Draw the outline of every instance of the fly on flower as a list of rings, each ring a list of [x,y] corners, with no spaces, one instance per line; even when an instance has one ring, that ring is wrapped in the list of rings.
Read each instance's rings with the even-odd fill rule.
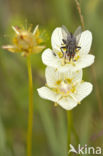
[[[87,67],[94,63],[95,56],[90,54],[89,53],[91,47],[92,41],[92,33],[88,30],[84,30],[86,31],[81,32],[81,28],[79,26],[78,28],[73,35],[73,37],[68,31],[64,26],[62,27],[57,27],[53,32],[51,38],[52,49],[49,49],[49,48],[45,50],[44,51],[42,55],[42,60],[45,65],[52,67],[60,71],[61,72],[66,72],[71,70],[72,71],[76,71]]]
[[[30,26],[27,30],[23,28],[17,27],[19,26],[12,26],[12,27],[16,34],[15,35],[12,42],[14,43],[11,45],[9,45],[3,46],[3,48],[8,50],[9,51],[14,53],[16,52],[20,52],[23,56],[27,56],[33,53],[38,53],[42,51],[45,47],[43,44],[42,46],[43,40],[41,37],[40,31],[39,30],[38,25],[37,25],[34,30],[35,31],[31,32],[31,28]]]
[[[77,28],[74,34],[70,33],[64,25],[62,26],[63,40],[62,38],[63,43],[61,47],[61,50],[63,54],[64,60],[64,64],[66,60],[67,57],[69,60],[69,61],[74,58],[74,57],[76,53],[77,52],[78,52],[81,47],[79,45],[78,47],[79,38],[80,40],[80,35],[82,31],[80,26]]]

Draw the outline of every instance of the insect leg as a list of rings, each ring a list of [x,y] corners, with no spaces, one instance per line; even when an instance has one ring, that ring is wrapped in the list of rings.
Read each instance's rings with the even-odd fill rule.
[[[64,48],[66,48],[66,46],[65,46],[60,47],[63,49]]]
[[[67,50],[64,54],[64,64],[66,64],[66,60]]]
[[[72,57],[73,61],[76,61],[74,60],[75,52],[75,47],[73,48]]]
[[[68,54],[69,58],[69,62],[71,60],[72,54],[69,46],[69,51],[68,52],[69,56]]]
[[[64,58],[64,53],[63,48],[67,48],[66,47],[62,47],[60,48],[63,55]]]
[[[76,47],[79,51],[81,48],[80,46],[76,46]]]
[[[63,43],[66,44],[66,40],[62,39]]]

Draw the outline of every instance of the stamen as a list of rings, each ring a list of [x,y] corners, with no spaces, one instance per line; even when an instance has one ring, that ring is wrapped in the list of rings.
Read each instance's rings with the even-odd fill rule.
[[[18,31],[17,27],[12,26],[12,28],[16,33],[18,36],[20,32]]]
[[[57,107],[58,105],[57,101],[56,103],[55,101],[54,106]]]

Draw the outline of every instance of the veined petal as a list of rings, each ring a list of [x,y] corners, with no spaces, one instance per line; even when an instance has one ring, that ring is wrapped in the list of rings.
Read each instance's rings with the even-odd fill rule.
[[[82,82],[84,83],[81,83],[78,87],[76,91],[76,95],[74,95],[78,102],[80,102],[82,100],[92,92],[93,86],[91,83],[87,82]]]
[[[80,52],[81,56],[83,54],[88,54],[90,50],[92,42],[92,33],[89,31],[87,30],[81,33],[81,35],[80,40],[78,44],[78,46],[80,46],[81,47]]]
[[[95,56],[90,54],[86,54],[88,55],[81,56],[75,63],[76,64],[66,64],[63,66],[59,66],[59,71],[63,72],[70,71],[77,71],[81,69],[85,68],[93,64],[94,62]]]
[[[53,53],[51,49],[48,49],[44,50],[44,51],[42,55],[42,60],[44,64],[51,67],[58,68],[61,66],[61,62],[60,59],[53,55]]]
[[[71,64],[68,64],[62,65],[61,61],[62,60],[53,55],[53,51],[52,50],[48,48],[49,49],[44,50],[43,54],[42,55],[42,60],[45,65],[49,66],[58,70],[62,72],[65,72],[71,70],[72,72],[72,68],[73,68],[75,67]]]
[[[60,95],[58,95],[58,94],[54,92],[50,89],[46,87],[42,87],[38,89],[37,89],[39,96],[42,98],[53,101],[53,102],[57,102],[60,97]]]
[[[73,63],[67,64],[66,63],[63,67],[59,62],[59,65],[57,65],[57,69],[62,72],[73,71],[71,72],[76,71],[77,71],[81,69],[85,68],[93,64],[94,62],[95,56],[90,54],[82,56],[80,59],[78,59],[76,63],[72,64]]]
[[[55,87],[56,83],[56,82],[59,78],[59,74],[57,70],[56,72],[56,69],[49,67],[47,67],[45,73],[47,85],[50,87]]]
[[[53,55],[53,53],[51,49],[47,49],[43,52],[42,56],[42,60],[45,65],[52,67],[60,71],[61,72],[73,71],[77,71],[81,69],[89,66],[94,63],[95,56],[90,54],[84,55],[81,56],[76,62],[63,65],[62,65],[61,61],[62,60]]]
[[[59,105],[66,110],[70,110],[77,106],[77,103],[73,98],[69,97],[65,97],[60,100],[58,102]]]
[[[59,27],[55,29],[52,34],[51,41],[52,47],[54,51],[61,51],[60,48],[63,42],[62,41],[63,37],[62,33],[62,29]]]
[[[70,70],[69,72],[66,72],[67,78],[72,79],[72,82],[77,83],[77,82],[81,82],[83,75],[83,74],[82,70],[78,70],[73,72],[73,71]]]
[[[72,83],[76,84],[74,83],[80,83],[81,82],[83,73],[82,70],[77,71],[73,72],[74,71],[64,72],[60,72],[54,68],[51,67],[47,67],[46,69],[46,73],[45,71],[47,85],[50,87],[56,87],[57,84],[55,83],[59,80],[62,81],[63,80],[68,79],[72,81]]]
[[[81,57],[80,56],[80,60],[79,58],[77,62],[76,63],[77,68],[76,66],[77,70],[78,69],[87,67],[93,64],[94,62],[95,56],[90,54],[86,54],[88,55],[85,55]]]

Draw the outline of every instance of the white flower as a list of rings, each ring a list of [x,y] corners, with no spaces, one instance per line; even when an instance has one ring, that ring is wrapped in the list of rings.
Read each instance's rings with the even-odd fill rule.
[[[52,47],[53,50],[49,49],[47,49],[43,52],[42,56],[42,60],[45,65],[55,68],[62,72],[68,71],[70,70],[74,71],[79,70],[86,67],[90,66],[92,63],[93,65],[94,59],[96,57],[92,56],[94,55],[88,54],[90,50],[92,41],[92,36],[91,32],[87,30],[81,33],[81,35],[77,46],[81,47],[81,48],[77,53],[76,51],[76,55],[75,55],[73,60],[72,58],[70,62],[68,58],[66,61],[66,64],[63,63],[64,59],[62,56],[63,55],[61,49],[60,49],[63,44],[63,39],[65,38],[63,38],[64,36],[62,32],[62,28],[58,27],[59,28],[56,28],[53,32],[51,39]],[[67,35],[66,32],[65,35]],[[56,56],[54,54],[55,52]]]
[[[50,100],[57,103],[58,104],[63,108],[67,110],[70,110],[77,106],[77,104],[81,102],[81,100],[82,100],[91,93],[92,89],[93,88],[91,83],[85,82],[82,81],[82,70],[76,71],[77,72],[61,73],[56,70],[56,69],[49,67],[46,68],[46,74],[45,72],[46,78],[46,83],[47,83],[45,87],[42,87],[38,89],[37,88],[39,96],[45,99]]]

